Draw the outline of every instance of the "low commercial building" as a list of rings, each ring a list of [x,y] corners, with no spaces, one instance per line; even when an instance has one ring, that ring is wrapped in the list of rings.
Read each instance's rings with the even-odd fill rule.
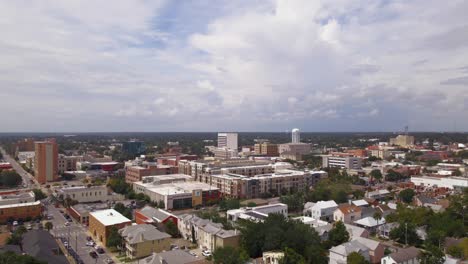
[[[155,166],[150,166],[146,167],[138,166],[132,166],[126,167],[126,169],[125,178],[127,183],[131,183],[139,181],[141,181],[144,176],[165,175],[178,173],[178,167],[174,166],[162,165],[159,165]]]
[[[101,203],[85,204],[80,203],[75,205],[68,208],[67,209],[68,214],[72,217],[76,219],[80,224],[87,226],[89,225],[89,215],[91,212],[98,211],[106,209],[109,209],[109,205],[105,203]]]
[[[361,169],[362,167],[362,158],[358,157],[347,156],[337,155],[325,155],[323,156],[322,157],[322,167],[332,167],[350,169]]]
[[[213,152],[215,158],[220,159],[228,159],[237,158],[238,156],[238,150],[236,149],[232,149],[224,147],[220,147],[222,148],[214,148],[212,152]]]
[[[89,213],[89,228],[88,228],[94,239],[98,241],[103,243],[103,245],[107,245],[107,239],[110,233],[112,227],[114,227],[119,230],[126,226],[131,225],[131,220],[125,217],[114,209],[108,209],[104,210]]]
[[[146,176],[142,178],[142,181],[135,182],[132,184],[137,185],[145,185],[149,184],[157,186],[158,185],[170,183],[191,181],[192,177],[188,175],[182,174],[170,174],[166,175]]]
[[[68,156],[60,154],[59,153],[58,160],[58,172],[59,174],[63,174],[66,171],[76,171],[77,169],[77,163],[82,161],[83,160],[83,156]]]
[[[124,241],[125,245],[126,254],[128,258],[132,259],[136,259],[149,256],[153,253],[170,250],[171,237],[169,234],[159,231],[155,226],[147,224],[141,224],[137,225],[133,225],[127,226],[119,230],[119,233],[122,237]]]
[[[267,218],[269,214],[280,214],[287,218],[288,214],[288,205],[280,203],[272,204],[262,206],[252,207],[247,207],[236,209],[228,210],[226,213],[228,220],[236,222],[239,219],[249,220],[251,221],[260,222]]]
[[[228,246],[236,248],[239,246],[240,237],[240,233],[236,230],[225,230],[222,228],[222,224],[213,222],[207,219],[202,219],[197,216],[193,215],[184,215],[179,218],[178,227],[180,232],[183,238],[192,241],[193,243],[197,243],[200,248],[209,250],[213,252],[216,248]]]
[[[107,186],[103,185],[104,186],[91,186],[89,187],[85,186],[65,187],[57,190],[57,195],[63,197],[63,199],[70,198],[70,199],[78,201],[79,203],[83,203],[102,202],[114,200],[122,200],[122,195],[110,193]]]
[[[19,192],[15,191],[13,192],[4,192],[0,193],[0,205],[6,205],[15,204],[28,203],[35,202],[35,197],[34,192],[30,191],[31,192]]]
[[[306,143],[288,143],[284,144],[280,144],[278,148],[279,153],[281,158],[289,159],[293,160],[300,161],[302,160],[302,156],[310,153],[311,151],[311,145]]]
[[[414,176],[412,177],[411,178],[411,182],[415,184],[415,186],[438,188],[458,189],[467,188],[468,186],[468,178],[462,177],[444,177],[422,176]]]
[[[195,207],[215,203],[219,200],[220,194],[219,189],[208,184],[199,182],[176,182],[165,184],[155,185],[151,183],[142,183],[134,184],[133,187],[135,193],[142,193],[148,195],[153,202],[164,202],[165,208],[166,210],[171,209],[179,209]]]
[[[37,218],[41,216],[42,212],[42,206],[40,201],[35,201],[37,202],[32,202],[13,204],[0,205],[0,223],[5,223],[9,221],[16,220],[23,220]]]

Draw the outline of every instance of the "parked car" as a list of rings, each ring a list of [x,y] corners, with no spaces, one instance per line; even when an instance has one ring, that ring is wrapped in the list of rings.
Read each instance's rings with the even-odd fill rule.
[[[94,251],[90,251],[89,254],[91,257],[96,259],[97,257],[98,259],[98,254]]]
[[[94,241],[87,241],[86,244],[86,246],[89,246],[94,247],[95,245]]]
[[[95,250],[100,254],[105,254],[105,252],[103,248],[101,247],[99,247]]]
[[[70,226],[70,222],[65,222],[65,226]]]
[[[92,237],[91,236],[87,236],[86,239],[88,241],[92,241]]]
[[[13,221],[13,226],[18,226],[18,221]]]
[[[112,259],[108,258],[104,261],[108,264],[114,264],[114,261]]]
[[[32,225],[30,224],[28,224],[26,228],[28,229],[26,230],[31,230],[32,229]]]
[[[203,256],[208,257],[212,255],[211,251],[207,250],[203,250],[202,253]]]
[[[195,252],[189,251],[189,254],[195,257],[199,257],[198,256]]]
[[[66,241],[63,243],[65,248],[68,248],[69,245],[67,241]]]
[[[175,250],[179,249],[179,246],[174,244],[171,244],[170,248],[171,250]]]

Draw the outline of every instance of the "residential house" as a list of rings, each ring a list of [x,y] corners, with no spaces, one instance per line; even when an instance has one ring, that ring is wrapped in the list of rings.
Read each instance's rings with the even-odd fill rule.
[[[358,237],[362,237],[367,238],[369,237],[369,232],[364,228],[349,224],[345,224],[346,229],[348,232],[350,236],[351,241],[352,240]]]
[[[332,221],[333,219],[333,215],[334,211],[338,208],[338,206],[335,201],[331,200],[327,201],[318,201],[314,206],[310,207],[307,215],[311,216],[312,218],[319,219],[326,221]]]
[[[228,210],[226,213],[228,220],[236,222],[238,219],[242,219],[252,221],[260,222],[264,220],[270,214],[280,214],[287,218],[288,214],[288,205],[281,203],[275,203],[277,204],[272,204],[261,206],[251,207],[247,207],[236,209]]]
[[[337,209],[335,210],[333,214],[333,218],[335,222],[342,221],[343,223],[347,223],[349,224],[359,219],[361,219],[361,208],[355,205],[351,204],[341,204],[343,205],[339,205]]]
[[[361,207],[368,207],[369,205],[369,204],[366,200],[362,199],[358,200],[355,200],[351,202],[353,205]]]
[[[268,252],[263,252],[262,256],[263,264],[279,264],[281,260],[284,256],[284,252],[278,251],[266,251]]]
[[[354,239],[358,241],[362,244],[366,246],[369,250],[370,262],[373,263],[380,263],[382,258],[384,257],[384,253],[385,249],[384,245],[379,242],[378,241],[362,237],[358,237]]]
[[[172,221],[177,227],[178,217],[169,212],[159,208],[154,208],[150,206],[146,206],[141,209],[135,211],[135,222],[138,224],[151,224],[157,226],[161,230],[165,230],[165,225],[168,221]]]
[[[149,264],[184,264],[207,263],[202,259],[200,259],[195,256],[191,255],[188,251],[180,250],[170,250],[172,251],[167,251],[159,253],[155,253],[148,257],[142,260],[142,263]]]
[[[127,226],[120,230],[119,232],[123,239],[125,244],[126,255],[131,259],[135,259],[149,256],[150,255],[155,252],[160,252],[166,250],[170,250],[171,237],[169,234],[159,231],[155,226],[148,224],[141,224],[139,225],[133,225]]]
[[[381,259],[381,264],[418,264],[420,263],[418,257],[420,253],[420,252],[417,248],[413,247],[408,247],[410,248],[398,248],[398,250],[397,251],[386,256]]]
[[[178,223],[178,227],[181,234],[183,238],[191,241],[198,244],[200,248],[209,250],[214,251],[216,248],[221,247],[229,246],[234,247],[238,247],[240,239],[240,233],[236,230],[224,230],[222,224],[213,222],[207,219],[203,219],[197,216],[193,215],[184,215],[180,217]]]
[[[370,232],[371,233],[372,233],[376,232],[378,227],[381,225],[385,224],[385,218],[380,219],[378,220],[373,217],[366,217],[353,222],[356,224],[356,225],[364,228]]]
[[[294,218],[293,219],[301,222],[314,228],[315,230],[319,235],[321,239],[321,241],[325,241],[328,240],[328,235],[330,231],[333,227],[333,225],[325,221],[320,220],[305,216],[304,216]]]
[[[347,263],[347,258],[351,253],[356,252],[360,254],[368,261],[370,261],[369,248],[361,243],[357,240],[353,240],[348,242],[347,242],[337,246],[333,247],[329,250],[329,264],[342,264]]]

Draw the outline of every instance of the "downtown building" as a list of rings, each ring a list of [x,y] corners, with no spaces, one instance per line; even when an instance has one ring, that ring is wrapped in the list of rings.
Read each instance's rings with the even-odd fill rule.
[[[44,184],[48,182],[54,181],[58,179],[58,147],[55,139],[50,139],[46,141],[35,142],[35,157],[34,176],[40,184]]]
[[[257,198],[271,194],[277,195],[286,192],[290,192],[307,189],[316,184],[321,179],[327,176],[327,173],[323,171],[307,171],[285,170],[280,170],[273,173],[260,174],[253,176],[246,176],[238,174],[230,173],[215,175],[211,175],[209,184],[219,189],[223,196],[234,198],[245,199]]]
[[[343,169],[361,169],[362,167],[362,158],[358,157],[353,157],[352,154],[346,153],[333,153],[330,155],[326,155],[322,156],[322,167],[333,167]]]

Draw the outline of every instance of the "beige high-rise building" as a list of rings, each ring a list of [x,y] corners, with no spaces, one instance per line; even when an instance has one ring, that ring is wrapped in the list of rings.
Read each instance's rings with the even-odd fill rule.
[[[35,177],[40,184],[56,180],[58,177],[58,147],[55,139],[50,139],[46,141],[35,142]]]
[[[405,147],[413,146],[414,144],[415,139],[414,136],[404,135],[398,135],[398,136],[394,138],[390,138],[389,143],[390,145],[394,145],[398,146]]]

